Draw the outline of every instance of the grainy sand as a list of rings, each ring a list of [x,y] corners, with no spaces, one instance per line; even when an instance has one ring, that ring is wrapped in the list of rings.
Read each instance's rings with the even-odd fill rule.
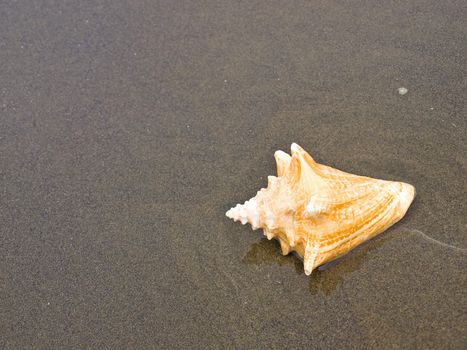
[[[355,348],[466,349],[466,337],[466,148],[465,58],[467,34],[463,1],[416,0],[407,2],[381,1],[86,1],[0,1],[0,348],[5,349],[343,349]],[[251,197],[275,171],[273,153],[277,148],[287,151],[292,141],[301,144],[317,161],[357,174],[409,182],[417,188],[417,198],[402,221],[383,234],[343,258],[306,276],[300,263],[294,256],[280,257],[278,245],[263,238],[260,232],[230,221],[223,215],[228,208]]]

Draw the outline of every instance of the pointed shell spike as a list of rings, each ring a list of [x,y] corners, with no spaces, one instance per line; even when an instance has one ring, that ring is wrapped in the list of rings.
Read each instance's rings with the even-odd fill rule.
[[[286,153],[282,151],[278,150],[279,151],[276,151],[274,155],[276,160],[277,168],[277,175],[278,177],[283,176],[286,170],[289,166],[291,161],[291,156]]]
[[[286,240],[280,239],[279,238],[279,243],[280,241],[282,255],[284,255],[284,256],[289,254],[291,248]]]
[[[295,251],[304,261],[304,271],[308,275],[317,267],[341,256],[365,241],[384,231],[404,216],[415,196],[415,188],[411,185],[401,182],[379,180],[347,173],[315,162],[311,156],[294,142],[291,146],[291,156],[281,150],[274,153],[277,165],[277,176],[268,176],[268,187],[259,191],[255,197],[227,211],[226,215],[233,220],[251,224],[253,229],[262,228],[268,239],[275,238],[279,240],[283,255]]]

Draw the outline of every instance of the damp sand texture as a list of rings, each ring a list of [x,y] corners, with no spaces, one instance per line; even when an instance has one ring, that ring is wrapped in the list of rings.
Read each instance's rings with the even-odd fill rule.
[[[408,3],[316,1],[275,2],[269,1],[100,1],[0,1],[0,347],[4,349],[209,349],[304,349],[466,349],[466,169],[465,40],[467,36],[461,1],[416,0]],[[340,259],[317,269],[308,278],[295,256],[281,256],[279,245],[223,216],[230,206],[253,196],[275,172],[274,150],[287,148],[293,141],[301,145],[319,162],[360,175],[411,183],[418,195],[404,218],[390,229]]]

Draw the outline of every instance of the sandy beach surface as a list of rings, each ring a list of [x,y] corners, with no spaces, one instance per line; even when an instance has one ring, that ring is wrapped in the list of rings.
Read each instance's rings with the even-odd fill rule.
[[[467,169],[466,47],[465,2],[456,0],[370,1],[176,1],[85,0],[79,1],[0,1],[0,349],[465,349],[467,345],[467,221],[466,217]],[[288,151],[292,141],[302,145],[318,162],[357,174],[412,183],[418,194],[405,218],[383,234],[307,278],[300,261],[292,256],[281,257],[277,243],[225,217],[226,209],[255,195],[275,171],[274,150]]]

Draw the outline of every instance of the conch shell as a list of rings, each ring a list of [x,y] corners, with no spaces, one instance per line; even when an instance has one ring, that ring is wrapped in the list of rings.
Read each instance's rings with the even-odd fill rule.
[[[343,255],[363,242],[382,232],[398,221],[404,216],[415,196],[414,186],[406,183],[381,180],[350,174],[315,162],[309,154],[296,144],[291,144],[291,156],[281,151],[274,152],[277,165],[277,177],[269,175],[267,188],[261,189],[255,197],[227,211],[226,216],[242,223],[250,223],[253,229],[262,228],[268,239],[278,239],[281,246],[282,254],[286,255],[293,251],[304,261],[304,271],[308,276],[317,267]]]

